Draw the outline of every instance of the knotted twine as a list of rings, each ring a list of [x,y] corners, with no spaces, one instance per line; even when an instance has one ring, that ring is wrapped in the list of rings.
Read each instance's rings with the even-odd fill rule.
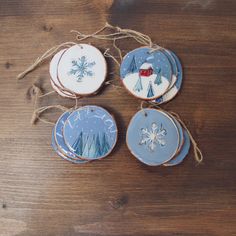
[[[71,33],[76,33],[76,39],[77,43],[73,42],[66,42],[55,46],[48,50],[41,56],[36,59],[35,62],[24,71],[17,76],[17,80],[23,79],[26,75],[34,70],[41,64],[45,61],[50,58],[57,53],[61,49],[70,47],[77,44],[79,42],[92,38],[99,40],[106,40],[112,42],[112,46],[117,52],[118,56],[115,56],[110,53],[110,48],[107,48],[104,53],[104,56],[112,59],[116,64],[119,68],[123,58],[122,52],[116,43],[117,41],[130,38],[133,39],[141,45],[150,47],[150,54],[157,50],[165,49],[157,44],[154,44],[149,36],[137,31],[129,29],[123,29],[117,26],[113,26],[108,23],[106,23],[103,27],[91,34],[84,34],[79,31],[71,30]],[[65,107],[60,105],[53,105],[37,108],[38,99],[49,95],[53,93],[54,91],[44,94],[43,95],[41,91],[34,83],[33,88],[35,91],[35,106],[31,122],[33,125],[36,121],[38,119],[45,123],[50,124],[56,124],[40,117],[41,114],[46,111],[52,109],[58,109],[62,111],[66,111],[74,109],[78,107],[78,101],[79,97],[75,96],[76,103],[74,107],[70,108]],[[174,116],[182,125],[186,130],[189,135],[191,141],[193,146],[195,160],[199,163],[201,163],[203,159],[203,155],[191,133],[179,115],[174,112],[170,111],[168,112],[159,107],[157,104],[150,102],[146,102],[149,106],[154,107],[158,109],[168,113]],[[104,83],[111,86],[120,88],[121,87],[112,83],[113,79]],[[112,33],[100,34],[107,29],[112,30]],[[141,109],[143,109],[143,105],[144,101],[141,101]]]

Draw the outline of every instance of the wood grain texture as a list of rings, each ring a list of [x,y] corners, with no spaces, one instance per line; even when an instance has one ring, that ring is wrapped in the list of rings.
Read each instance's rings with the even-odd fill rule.
[[[232,0],[122,0],[118,1],[59,0],[55,1],[49,0],[0,0],[0,7],[0,144],[1,148],[0,167],[0,236],[50,236],[54,235],[105,236],[170,236],[174,235],[189,236],[222,236],[236,235],[236,217],[235,158],[236,114],[235,109],[236,77],[236,2]],[[155,42],[176,52],[183,62],[185,75],[183,86],[179,95],[163,108],[178,112],[185,121],[200,145],[205,157],[203,165],[196,166],[192,151],[184,163],[177,167],[147,167],[138,162],[129,152],[124,142],[127,125],[132,116],[138,109],[140,102],[131,96],[124,90],[119,91],[111,87],[104,88],[98,96],[82,99],[80,104],[94,104],[103,106],[113,113],[118,121],[120,135],[117,147],[109,158],[83,166],[73,165],[57,157],[50,146],[51,126],[40,123],[33,127],[29,124],[33,107],[33,99],[27,91],[32,83],[38,79],[41,87],[46,91],[51,91],[47,62],[20,82],[16,82],[15,76],[47,49],[56,44],[74,39],[69,29],[76,29],[89,34],[102,26],[106,21],[122,27],[135,29],[150,35]],[[61,104],[72,106],[73,101],[53,95],[41,100],[40,104]],[[126,41],[121,44],[125,51],[139,46],[133,42]],[[59,111],[44,115],[54,121],[59,115]],[[107,47],[106,42],[94,43],[103,50]]]

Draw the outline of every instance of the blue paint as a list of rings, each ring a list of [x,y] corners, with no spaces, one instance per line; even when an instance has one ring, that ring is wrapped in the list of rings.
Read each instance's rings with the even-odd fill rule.
[[[63,131],[64,125],[67,119],[71,113],[70,112],[66,112],[62,114],[58,120],[55,126],[55,141],[60,150],[64,155],[68,156],[68,158],[75,159],[78,161],[76,162],[84,163],[88,161],[78,159],[78,157],[70,151],[66,144],[65,143],[63,135]]]
[[[51,143],[52,147],[57,154],[64,160],[66,160],[70,162],[76,164],[80,164],[85,163],[87,162],[81,162],[81,160],[77,159],[72,159],[66,156],[62,153],[61,153],[56,144],[55,139],[55,128],[53,128],[52,133],[52,138]]]
[[[174,75],[176,75],[177,79],[177,80],[174,85],[179,90],[180,90],[183,78],[183,72],[181,63],[179,59],[175,53],[169,50],[163,51],[168,58],[171,64],[172,70]],[[155,100],[155,102],[159,103],[166,102],[168,102],[163,99],[163,95]],[[171,53],[171,57],[170,55]],[[173,60],[174,58],[174,62]]]
[[[104,109],[100,107],[96,106],[84,106],[74,111],[67,119],[64,126],[64,136],[65,142],[69,149],[77,156],[89,160],[93,160],[102,158],[108,155],[114,147],[117,140],[117,127],[115,121],[111,115]]]
[[[188,153],[190,148],[190,144],[191,144],[189,136],[186,130],[183,131],[184,135],[184,145],[183,145],[181,150],[173,159],[166,163],[164,164],[167,166],[172,166],[180,164],[185,158],[186,157]]]
[[[178,129],[180,141],[179,139],[179,148],[177,149],[182,148],[182,146],[184,142],[184,135],[182,127],[178,121],[172,116],[171,117]]]
[[[177,80],[175,85],[178,89],[179,90],[181,86],[183,78],[183,71],[182,66],[180,60],[174,52],[170,51],[169,52],[171,53],[175,60],[175,62],[177,66]]]
[[[161,71],[163,76],[166,77],[169,82],[171,81],[172,73],[171,66],[169,61],[165,54],[161,51],[155,51],[151,53],[150,52],[151,49],[148,47],[141,47],[130,52],[125,56],[122,62],[120,67],[120,71],[121,79],[124,79],[127,74],[132,73],[138,72],[139,68],[146,62],[151,63],[155,72]]]
[[[179,132],[177,127],[171,118],[164,113],[155,109],[146,108],[140,111],[135,114],[131,120],[128,128],[126,138],[127,144],[132,154],[138,159],[142,162],[148,165],[155,166],[160,165],[168,161],[173,157],[177,150],[179,146]],[[143,137],[143,130],[149,131],[149,137],[151,140],[147,139],[145,144],[145,137]],[[157,132],[164,134],[162,135],[157,135],[152,131],[158,129]]]
[[[148,47],[141,47],[130,52],[125,56],[121,64],[120,69],[120,75],[122,82],[127,89],[135,96],[141,99],[148,100],[152,100],[157,98],[163,95],[167,90],[172,80],[172,72],[171,65],[167,57],[161,50],[157,51],[152,51],[152,49]]]

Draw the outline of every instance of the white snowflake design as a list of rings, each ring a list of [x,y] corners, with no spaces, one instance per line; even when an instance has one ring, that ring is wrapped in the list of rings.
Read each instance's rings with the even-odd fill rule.
[[[155,122],[151,124],[151,129],[146,128],[142,128],[141,131],[141,140],[139,144],[142,145],[144,144],[145,145],[149,148],[150,151],[154,151],[158,143],[161,146],[165,146],[166,142],[164,138],[166,136],[167,132],[162,126],[162,123],[159,128],[158,126]]]
[[[93,71],[90,69],[96,64],[93,60],[93,62],[88,62],[86,57],[84,56],[80,57],[82,58],[78,58],[78,60],[72,60],[72,68],[69,72],[69,74],[74,75],[77,79],[78,83],[79,81],[80,83],[85,76],[89,76],[90,77],[94,75]]]

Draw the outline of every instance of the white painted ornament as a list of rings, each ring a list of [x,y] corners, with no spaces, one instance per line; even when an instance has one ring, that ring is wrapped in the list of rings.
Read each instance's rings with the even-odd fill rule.
[[[86,44],[79,44],[71,47],[64,52],[58,64],[58,80],[62,88],[66,89],[73,94],[85,96],[86,95],[90,95],[96,93],[100,88],[104,82],[106,77],[107,71],[107,67],[105,59],[102,53],[98,49],[93,46]]]

